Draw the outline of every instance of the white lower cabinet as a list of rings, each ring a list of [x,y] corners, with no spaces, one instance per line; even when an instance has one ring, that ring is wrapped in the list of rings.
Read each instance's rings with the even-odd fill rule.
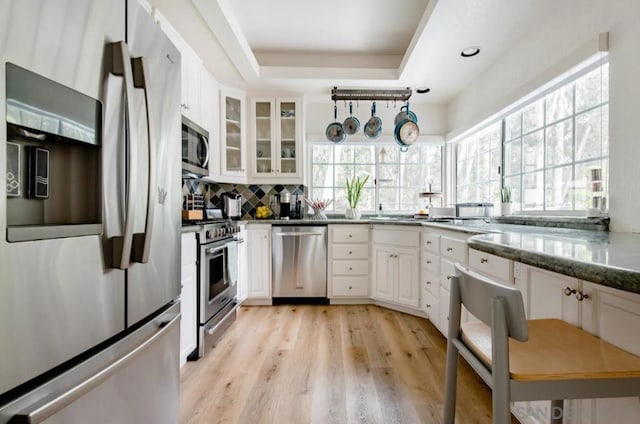
[[[401,229],[388,226],[374,226],[373,233],[373,246],[372,250],[373,264],[372,295],[374,299],[409,307],[418,310],[420,306],[419,247],[420,232],[416,229]]]
[[[435,327],[446,337],[448,330],[449,317],[450,285],[449,276],[454,273],[454,263],[468,264],[468,248],[466,242],[469,234],[437,229],[429,227],[422,230],[421,259],[421,282],[423,299],[421,303],[421,308]],[[463,312],[461,320],[465,321],[467,314]]]
[[[246,294],[245,304],[271,304],[271,226],[260,224],[247,225],[246,236],[246,286],[241,289]]]
[[[196,312],[197,306],[197,245],[195,233],[183,233],[182,238],[181,281],[181,292],[180,296],[181,306],[180,347],[180,365],[184,364],[188,355],[196,348],[197,338]]]
[[[369,225],[364,223],[359,225],[328,225],[328,232],[328,298],[333,299],[360,299],[369,297]]]
[[[580,302],[582,309],[582,328],[608,342],[636,355],[640,356],[640,338],[637,331],[640,326],[640,295],[626,292],[583,281],[582,286],[583,296],[588,296]],[[582,417],[581,424],[640,423],[640,398],[614,398],[587,400],[583,401],[581,409]]]
[[[618,290],[584,281],[568,276],[521,264],[516,264],[516,286],[522,291],[528,319],[558,318],[577,326],[629,352],[640,355],[640,338],[632,334],[633,329],[640,327],[640,295]],[[616,398],[612,399],[575,400],[565,401],[565,413],[564,423],[579,424],[640,423],[640,398]],[[541,424],[549,422],[550,403],[545,401],[539,402],[515,402],[512,410],[522,423]]]

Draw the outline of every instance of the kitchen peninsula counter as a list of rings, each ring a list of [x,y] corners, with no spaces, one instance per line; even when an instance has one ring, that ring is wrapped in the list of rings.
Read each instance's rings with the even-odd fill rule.
[[[265,219],[244,221],[248,224],[294,225],[361,224],[413,226],[456,231],[469,234],[468,244],[471,248],[544,269],[614,288],[640,294],[640,234],[616,233],[605,231],[596,231],[488,222],[481,220],[450,223],[430,222],[409,218],[364,218],[360,220],[331,218],[324,220],[309,219],[295,220],[271,220]]]

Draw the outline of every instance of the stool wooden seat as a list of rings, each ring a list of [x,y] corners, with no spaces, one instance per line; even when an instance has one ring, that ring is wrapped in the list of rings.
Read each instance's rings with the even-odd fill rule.
[[[510,339],[509,346],[510,378],[514,380],[532,381],[537,380],[544,380],[640,377],[640,358],[594,336],[566,322],[556,319],[527,320],[529,335],[528,341],[520,342]],[[491,328],[482,322],[474,322],[461,325],[462,341],[487,365],[491,365]]]
[[[455,417],[456,387],[458,355],[462,356],[492,390],[493,424],[506,424],[511,422],[510,405],[511,401],[540,400],[551,400],[551,424],[562,423],[564,399],[577,399],[640,396],[640,358],[606,342],[568,323],[556,319],[526,320],[522,295],[516,288],[502,285],[456,264],[456,275],[451,276],[450,303],[445,388],[444,424],[453,424]],[[460,325],[462,304],[481,321]]]

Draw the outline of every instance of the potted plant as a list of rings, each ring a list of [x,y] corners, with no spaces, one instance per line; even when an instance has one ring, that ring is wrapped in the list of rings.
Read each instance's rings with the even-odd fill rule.
[[[362,194],[362,191],[365,185],[369,178],[367,174],[363,179],[357,176],[346,180],[346,185],[347,199],[349,207],[345,211],[345,217],[348,219],[359,219],[362,213],[356,208],[359,202]]]
[[[510,216],[512,213],[512,203],[511,190],[509,186],[504,186],[501,191],[501,216]]]

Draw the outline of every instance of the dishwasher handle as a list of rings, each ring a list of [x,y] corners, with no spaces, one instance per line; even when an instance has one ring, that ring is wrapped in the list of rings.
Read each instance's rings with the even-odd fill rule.
[[[280,232],[278,233],[274,233],[275,236],[290,237],[297,237],[316,236],[321,236],[325,235],[321,232],[302,232],[290,233]]]

